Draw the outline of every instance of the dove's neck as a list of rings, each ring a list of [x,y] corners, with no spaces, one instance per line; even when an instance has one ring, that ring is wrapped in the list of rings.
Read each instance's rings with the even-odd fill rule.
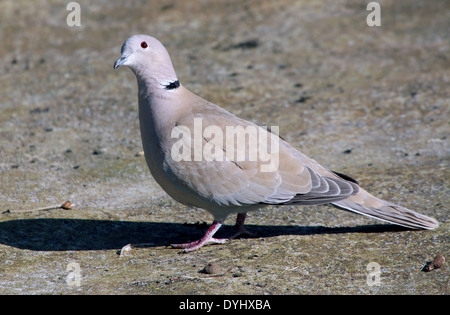
[[[170,138],[171,131],[175,126],[176,122],[182,117],[184,113],[189,112],[189,102],[186,102],[186,97],[187,91],[178,81],[176,77],[170,80],[162,81],[159,79],[149,77],[145,78],[138,78],[139,114],[141,133],[145,150],[146,144],[156,150],[160,139]]]

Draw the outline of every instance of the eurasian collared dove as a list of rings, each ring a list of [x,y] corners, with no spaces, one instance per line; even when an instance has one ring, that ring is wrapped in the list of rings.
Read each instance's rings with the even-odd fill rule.
[[[237,213],[236,236],[244,232],[245,213],[269,205],[305,205],[330,204],[346,210],[412,229],[435,229],[440,224],[434,219],[392,203],[377,198],[361,188],[357,182],[348,176],[328,170],[294,148],[274,132],[237,117],[218,106],[209,102],[189,91],[179,82],[167,50],[157,39],[146,35],[136,35],[127,39],[121,49],[121,57],[114,63],[114,69],[123,65],[129,67],[137,77],[138,89],[140,129],[146,161],[153,176],[158,183],[172,198],[185,205],[206,209],[214,216],[214,222],[200,240],[184,244],[175,244],[171,246],[189,251],[197,249],[207,243],[223,243],[227,240],[213,237],[229,214]]]

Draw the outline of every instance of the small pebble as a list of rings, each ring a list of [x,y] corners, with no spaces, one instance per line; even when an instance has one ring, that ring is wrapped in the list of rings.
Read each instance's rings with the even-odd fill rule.
[[[127,255],[127,254],[130,250],[131,252],[132,246],[131,244],[128,244],[123,247],[122,248],[119,253],[119,257],[123,257],[123,256]]]
[[[215,263],[209,263],[204,267],[203,272],[207,274],[218,274],[223,273],[222,268],[218,265]]]
[[[432,262],[428,262],[424,267],[422,270],[426,272],[430,271],[434,269],[438,269],[441,268],[445,261],[445,259],[439,252]]]

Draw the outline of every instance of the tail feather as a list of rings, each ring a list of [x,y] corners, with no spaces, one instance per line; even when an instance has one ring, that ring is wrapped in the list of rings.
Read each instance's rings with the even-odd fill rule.
[[[398,225],[413,229],[434,229],[439,226],[439,222],[433,218],[421,214],[390,202],[379,199],[369,193],[362,188],[358,193],[344,200],[331,203],[340,208],[363,215]]]

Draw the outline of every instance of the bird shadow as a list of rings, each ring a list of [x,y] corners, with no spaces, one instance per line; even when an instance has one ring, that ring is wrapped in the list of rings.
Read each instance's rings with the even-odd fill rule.
[[[76,219],[42,218],[38,219],[18,219],[0,222],[0,243],[18,248],[39,251],[101,250],[110,249],[119,249],[128,244],[145,243],[145,247],[165,246],[170,244],[199,239],[207,228],[207,224],[192,224],[149,222]],[[344,234],[349,233],[378,233],[403,231],[407,229],[393,225],[381,224],[349,227],[297,226],[246,225],[247,229],[254,234],[250,238],[270,237],[286,235]],[[233,230],[232,226],[225,226],[218,232],[220,238],[232,234]]]

